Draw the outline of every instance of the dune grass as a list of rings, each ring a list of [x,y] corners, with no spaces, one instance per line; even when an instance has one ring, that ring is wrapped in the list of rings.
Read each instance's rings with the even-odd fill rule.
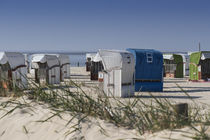
[[[38,102],[47,103],[51,109],[56,113],[41,122],[45,122],[56,116],[61,116],[62,112],[69,113],[73,116],[66,125],[70,124],[74,118],[80,118],[78,122],[79,123],[74,126],[76,130],[68,132],[67,131],[67,135],[76,131],[80,129],[79,125],[81,122],[89,117],[93,117],[101,119],[111,123],[119,127],[124,127],[128,129],[136,129],[141,135],[147,132],[152,132],[152,133],[166,129],[173,130],[177,128],[181,128],[186,126],[190,127],[197,132],[195,136],[192,136],[193,139],[209,139],[209,137],[206,133],[207,128],[210,124],[210,112],[200,113],[201,108],[196,103],[193,105],[189,105],[188,117],[186,120],[185,116],[179,117],[175,109],[174,103],[169,100],[165,98],[157,98],[151,94],[152,100],[149,102],[145,102],[141,97],[137,98],[128,98],[124,99],[112,97],[113,98],[108,97],[97,87],[88,87],[83,83],[77,83],[73,81],[67,82],[64,85],[52,86],[49,85],[43,86],[38,85],[32,81],[29,81],[30,85],[27,90],[29,92],[22,92],[20,89],[12,91],[20,97],[27,97],[34,102]],[[5,108],[8,104],[16,104],[16,106],[5,114],[2,118],[16,110],[14,109],[28,107],[30,104],[19,102],[12,101],[8,101],[0,104],[1,107]],[[88,93],[83,90],[85,88],[91,88],[95,89],[96,93]],[[185,91],[177,84],[181,91],[186,95],[192,100],[186,91]],[[201,126],[201,129],[197,129],[196,126]],[[107,133],[101,127],[102,132]],[[1,92],[6,92],[1,89]],[[24,128],[25,132],[28,130]]]

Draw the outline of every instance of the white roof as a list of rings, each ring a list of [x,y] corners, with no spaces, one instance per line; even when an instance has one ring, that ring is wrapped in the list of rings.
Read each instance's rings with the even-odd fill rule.
[[[4,52],[0,52],[0,64],[5,64],[9,61],[8,60]]]
[[[102,61],[102,59],[99,54],[98,52],[93,59],[93,62],[98,62]]]
[[[56,55],[48,54],[50,55],[46,54],[35,54],[33,55],[32,56],[32,60],[31,58],[32,66],[32,68],[37,68],[36,64],[32,64],[34,63],[47,63],[48,67],[56,66],[59,65],[59,61]]]
[[[173,54],[163,54],[163,59],[173,60],[174,58],[173,59]]]
[[[57,56],[58,59],[60,63],[60,65],[68,63],[70,63],[70,60],[68,55],[62,54],[46,54],[49,55],[53,55]]]
[[[7,63],[8,62],[11,68],[12,69],[13,69],[19,66],[24,65],[25,65],[25,62],[24,55],[20,53],[16,52],[0,52],[0,64],[2,64],[2,65]]]
[[[202,53],[201,58],[201,60],[210,59],[210,53]]]
[[[60,65],[68,63],[70,63],[70,60],[68,55],[60,54],[55,55],[58,57],[60,64]]]
[[[87,53],[86,55],[86,59],[89,58],[91,58],[92,61],[94,57],[95,57],[96,53]]]
[[[99,50],[99,54],[102,59],[102,62],[105,70],[111,70],[116,68],[117,69],[121,69],[122,67],[122,63],[125,61],[129,61],[134,62],[134,57],[131,53],[127,51],[111,50]]]
[[[41,63],[45,63],[46,61],[46,59],[45,54],[33,54],[31,58],[31,62],[35,63],[40,62]]]

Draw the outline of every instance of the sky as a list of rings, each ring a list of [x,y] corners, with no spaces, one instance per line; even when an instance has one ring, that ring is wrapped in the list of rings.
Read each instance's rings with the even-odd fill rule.
[[[128,48],[154,49],[162,51],[197,51],[199,41],[201,45],[201,50],[210,50],[210,0],[0,0],[0,51],[61,51],[65,52],[96,51],[99,49],[118,49],[122,50]]]

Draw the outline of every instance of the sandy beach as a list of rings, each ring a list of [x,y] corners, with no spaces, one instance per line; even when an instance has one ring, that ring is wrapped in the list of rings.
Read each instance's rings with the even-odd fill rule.
[[[98,119],[92,117],[88,117],[82,121],[79,125],[80,126],[76,125],[81,118],[80,114],[74,118],[71,113],[67,113],[63,112],[60,116],[55,116],[48,120],[49,117],[56,113],[52,108],[49,108],[47,104],[36,102],[31,101],[26,97],[20,97],[15,100],[11,97],[1,97],[0,102],[1,104],[7,101],[12,101],[16,103],[23,103],[25,104],[21,107],[16,108],[13,112],[5,116],[4,115],[9,111],[15,107],[15,104],[12,104],[4,108],[1,105],[0,118],[0,140],[34,140],[38,139],[43,140],[53,140],[74,139],[97,140],[141,139],[152,140],[176,139],[189,140],[193,138],[189,138],[195,135],[196,131],[189,127],[173,130],[164,130],[159,132],[153,133],[146,133],[141,135],[135,130],[115,126],[115,125],[104,120]],[[146,102],[150,102],[152,99],[151,94],[159,99],[167,99],[174,103],[184,103],[195,104],[200,106],[204,106],[206,110],[209,110],[210,100],[210,82],[189,82],[187,78],[179,79],[173,79],[165,78],[164,81],[164,92],[150,93],[146,92],[142,92],[136,93],[136,98],[140,98]],[[85,72],[85,67],[72,67],[70,71],[71,71],[71,79],[76,82],[81,82],[88,85],[92,85],[97,86],[99,82],[95,81],[90,81],[89,76],[90,78],[89,72]],[[92,92],[96,89],[87,88],[87,87],[83,89],[87,92]],[[207,128],[207,133],[210,134],[210,129]],[[200,126],[196,126],[197,129],[200,129]],[[72,119],[71,123],[67,123]],[[127,99],[121,99],[124,100],[129,100]]]

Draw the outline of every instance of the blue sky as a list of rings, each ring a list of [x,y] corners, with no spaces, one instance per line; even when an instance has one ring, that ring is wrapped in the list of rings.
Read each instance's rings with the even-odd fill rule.
[[[115,49],[138,48],[156,49],[162,51],[197,51],[198,42],[200,41],[202,50],[210,50],[210,0],[0,0],[0,51],[65,51],[69,52],[74,51],[95,51],[99,49]]]

